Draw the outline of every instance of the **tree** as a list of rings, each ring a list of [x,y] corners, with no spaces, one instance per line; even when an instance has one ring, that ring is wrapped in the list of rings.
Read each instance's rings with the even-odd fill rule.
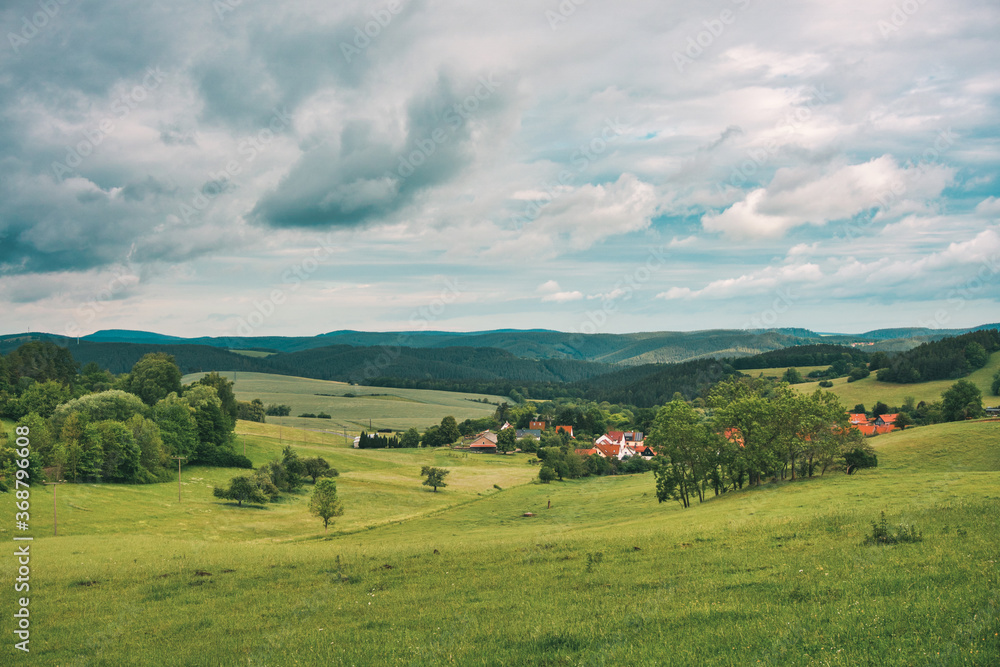
[[[192,460],[198,445],[198,426],[194,416],[194,412],[185,398],[179,398],[176,394],[172,394],[155,404],[153,411],[153,418],[159,427],[165,450],[168,456],[180,456]]]
[[[112,420],[103,420],[87,426],[88,437],[99,443],[103,456],[103,460],[100,473],[102,478],[107,481],[131,483],[148,481],[141,473],[141,451],[131,430],[123,422]]]
[[[785,372],[782,377],[782,381],[788,382],[789,384],[793,384],[802,383],[803,379],[801,373],[797,369],[793,367],[789,367]]]
[[[420,442],[420,436],[419,431],[414,427],[410,427],[400,438],[400,446],[404,448],[414,448],[419,446]]]
[[[165,451],[159,427],[152,421],[139,415],[135,415],[124,424],[131,430],[140,451],[140,464],[143,470],[146,482],[154,482],[165,473],[165,468],[169,460]]]
[[[852,369],[848,376],[848,382],[853,382],[864,379],[870,376],[870,370],[864,366],[860,366]]]
[[[267,494],[263,491],[258,483],[253,477],[246,475],[240,475],[231,479],[229,487],[225,489],[217,487],[213,488],[213,495],[219,498],[231,500],[236,500],[240,507],[244,501],[260,504],[268,502],[269,498]]]
[[[849,451],[844,454],[845,466],[845,470],[849,476],[859,469],[866,468],[877,467],[878,463],[877,457],[870,445],[865,444]]]
[[[221,408],[223,412],[229,419],[233,425],[237,417],[237,403],[233,389],[234,383],[226,378],[221,376],[215,372],[211,372],[201,378],[196,384],[213,387],[221,403]],[[259,399],[255,399],[259,403]]]
[[[690,506],[691,495],[696,494],[703,499],[700,483],[704,476],[708,435],[699,415],[685,401],[675,400],[664,406],[658,413],[647,441],[657,454],[654,469],[658,502],[673,499],[680,501],[685,508]]]
[[[980,343],[973,341],[968,344],[964,351],[965,357],[972,369],[979,369],[986,365],[990,355]]]
[[[312,496],[310,500],[309,508],[311,513],[320,517],[324,523],[324,530],[327,531],[331,518],[343,515],[343,506],[338,498],[336,482],[328,477],[317,482]]]
[[[71,399],[71,392],[67,386],[56,380],[47,380],[42,382],[36,382],[24,391],[16,403],[16,408],[19,414],[9,416],[19,417],[29,413],[35,413],[45,418],[51,417],[57,406]]]
[[[315,485],[320,477],[338,476],[337,470],[332,468],[326,460],[320,457],[312,457],[310,458],[301,459],[301,463],[303,467],[303,473],[307,476],[311,477]]]
[[[31,378],[39,382],[54,380],[66,385],[71,385],[77,374],[77,365],[67,348],[60,347],[49,341],[32,341],[22,345],[8,355],[7,360],[10,371],[14,378]]]
[[[996,396],[1000,396],[1000,371],[997,371],[993,378],[991,388],[992,394]]]
[[[977,386],[968,380],[960,380],[942,394],[942,404],[944,416],[947,421],[956,421],[982,417],[984,413],[981,392]]]
[[[914,423],[913,419],[909,413],[905,412],[899,412],[894,423],[895,426],[901,429],[905,429],[906,427],[910,426]]]
[[[514,428],[501,429],[497,435],[497,453],[507,453],[516,449],[516,434]]]
[[[251,401],[237,401],[237,411],[236,418],[240,420],[249,421],[260,423],[265,423],[266,419],[266,410],[261,400],[256,398]]]
[[[539,475],[538,476],[540,481],[547,484],[556,479],[556,473],[554,469],[548,465],[543,465],[539,471]]]
[[[172,355],[161,352],[155,352],[144,355],[133,367],[124,385],[125,390],[139,397],[146,404],[152,406],[172,392],[181,394],[181,373]]]
[[[435,493],[439,487],[443,488],[448,485],[442,480],[451,472],[445,469],[427,466],[424,466],[421,470],[421,475],[427,478],[423,483],[424,485],[433,487]]]
[[[461,433],[459,429],[456,421],[453,416],[447,416],[442,419],[440,426],[440,437],[443,444],[452,444],[461,437]]]

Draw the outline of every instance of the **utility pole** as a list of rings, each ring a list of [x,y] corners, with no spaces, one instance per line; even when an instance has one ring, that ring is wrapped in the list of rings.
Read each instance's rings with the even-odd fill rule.
[[[57,536],[57,506],[56,501],[57,497],[56,492],[56,487],[60,484],[64,483],[64,480],[59,479],[60,475],[57,471],[57,479],[53,482],[47,482],[44,484],[53,486],[53,522],[54,536]]]
[[[244,432],[243,437],[243,454],[245,457],[246,451],[246,435]]]
[[[187,457],[171,457],[178,460],[178,499],[179,503],[182,502],[181,497],[181,463],[182,459],[186,460]],[[245,435],[244,440],[245,442]]]

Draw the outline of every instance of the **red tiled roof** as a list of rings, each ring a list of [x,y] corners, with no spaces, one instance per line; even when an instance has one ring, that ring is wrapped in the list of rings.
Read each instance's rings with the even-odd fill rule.
[[[745,447],[743,439],[738,429],[734,428],[727,428],[724,432],[724,437],[728,440],[732,442],[736,442],[740,447]]]
[[[849,420],[851,424],[867,424],[868,420],[867,416],[863,413],[849,413]]]
[[[875,435],[876,430],[876,426],[872,424],[857,424],[853,426],[859,430],[863,435],[868,436]]]
[[[880,416],[880,419],[887,424],[893,424],[896,420],[898,416],[898,413],[894,414],[884,414]]]
[[[559,425],[555,427],[555,432],[558,433],[561,431],[566,431],[572,438],[573,434],[573,427],[568,425]]]
[[[578,449],[574,450],[576,454],[583,456],[589,456],[594,454],[598,454],[598,449],[594,448],[588,449]]]
[[[897,429],[893,424],[887,424],[885,425],[874,426],[876,434],[882,434],[891,432]]]
[[[612,457],[617,458],[619,453],[619,446],[615,445],[600,444],[595,446],[598,451],[606,457],[610,458]]]

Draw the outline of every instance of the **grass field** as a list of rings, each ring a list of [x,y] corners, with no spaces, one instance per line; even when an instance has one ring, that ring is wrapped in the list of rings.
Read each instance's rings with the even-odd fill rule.
[[[267,417],[268,423],[300,428],[326,430],[356,434],[363,430],[384,428],[401,431],[413,426],[421,430],[440,422],[443,416],[450,414],[460,421],[493,415],[499,403],[511,400],[503,397],[442,391],[360,386],[345,383],[277,375],[228,371],[220,373],[235,382],[234,390],[238,399],[247,401],[258,397],[266,404],[286,404],[291,406],[291,417]],[[333,419],[299,418],[299,413],[329,413]],[[199,373],[184,376],[183,383],[194,382],[205,374]],[[482,398],[491,403],[481,403]]]
[[[139,487],[67,485],[58,489],[60,537],[51,537],[52,489],[32,489],[32,665],[621,665],[996,665],[1000,650],[1000,530],[1000,423],[983,421],[910,429],[874,439],[881,467],[850,476],[839,474],[723,495],[688,510],[656,502],[651,474],[538,484],[525,456],[468,455],[442,450],[352,450],[327,435],[284,429],[281,437],[305,453],[326,456],[343,473],[337,480],[346,511],[328,534],[306,512],[307,492],[263,508],[231,506],[211,497],[209,488],[235,471],[185,468],[182,504],[177,504],[177,483]],[[915,523],[923,542],[880,547],[861,544],[883,509],[891,523]],[[257,464],[279,454],[273,425],[239,424],[247,433],[247,453]],[[447,466],[449,486],[434,493],[419,484],[418,467],[428,464]],[[2,495],[0,508],[13,519],[12,494]],[[2,664],[15,664],[11,642],[2,648]],[[12,538],[12,521],[0,522],[0,537]],[[7,555],[1,566],[13,577],[15,560]],[[7,591],[3,609],[12,609],[14,593]]]
[[[909,395],[917,402],[924,401],[931,402],[940,400],[942,393],[954,384],[957,380],[944,380],[910,384],[902,384],[878,382],[873,372],[868,378],[850,383],[845,377],[832,380],[834,386],[825,390],[837,393],[845,407],[851,408],[860,403],[870,410],[878,400],[890,406],[901,406]],[[991,394],[991,385],[993,376],[1000,368],[1000,353],[993,353],[985,367],[974,372],[967,378],[979,387],[983,395],[983,404],[988,406],[1000,405],[1000,398]],[[795,389],[809,394],[819,388],[818,381],[793,385]],[[753,371],[741,371],[755,376],[762,371],[765,376],[773,375],[779,378],[785,369],[758,369]],[[818,367],[798,367],[803,375]]]

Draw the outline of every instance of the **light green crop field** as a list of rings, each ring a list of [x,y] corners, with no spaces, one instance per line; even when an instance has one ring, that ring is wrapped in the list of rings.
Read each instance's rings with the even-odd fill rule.
[[[782,368],[764,368],[740,370],[740,372],[751,377],[756,377],[760,376],[774,378],[781,378],[787,369],[787,367]],[[818,370],[826,370],[830,365],[821,365],[817,366],[794,366],[800,372],[803,377],[807,376],[810,372]]]
[[[388,429],[400,431],[413,427],[423,430],[440,422],[443,416],[452,415],[459,421],[490,416],[496,411],[495,405],[511,399],[497,396],[442,391],[361,386],[346,383],[268,374],[225,371],[220,374],[235,382],[234,390],[238,399],[246,401],[259,398],[266,404],[286,404],[291,406],[291,417],[267,417],[268,423],[299,428],[358,434],[361,430]],[[299,418],[299,414],[322,412],[331,415],[332,419]],[[185,375],[183,383],[197,381],[204,373]],[[482,398],[491,403],[481,403]]]
[[[273,355],[275,353],[261,350],[231,349],[227,351],[249,357],[260,358],[265,358]]]
[[[657,504],[651,474],[538,484],[527,456],[467,455],[445,450],[354,450],[285,428],[277,443],[268,424],[247,435],[247,453],[259,465],[290,441],[302,454],[322,454],[340,470],[338,485],[345,511],[328,533],[306,510],[309,489],[273,505],[240,508],[213,498],[209,487],[235,474],[234,470],[186,468],[178,504],[176,482],[149,486],[65,485],[58,487],[59,537],[52,537],[52,488],[32,488],[31,657],[16,654],[11,637],[15,592],[4,593],[2,664],[87,665],[996,665],[1000,654],[1000,423],[994,420],[915,428],[874,438],[881,466],[849,477],[840,473],[726,494],[684,511],[677,503]],[[890,524],[916,524],[923,542],[867,547],[862,542],[882,510]],[[450,468],[449,486],[434,493],[419,484],[419,467],[428,463]],[[13,494],[0,496],[0,538],[13,545]],[[0,557],[7,582],[15,577],[15,558]]]
[[[837,393],[845,407],[851,408],[861,402],[870,410],[878,400],[890,406],[901,406],[907,396],[913,396],[916,402],[922,401],[931,402],[941,400],[941,394],[954,384],[957,380],[944,380],[910,384],[900,384],[880,382],[875,379],[875,372],[869,378],[849,383],[846,377],[832,380],[834,386],[825,390]],[[994,352],[990,357],[989,361],[985,367],[974,372],[966,378],[978,386],[982,392],[984,405],[1000,405],[1000,397],[991,395],[991,385],[993,376],[1000,368],[1000,353]],[[818,381],[793,385],[796,390],[812,394],[818,387]]]

